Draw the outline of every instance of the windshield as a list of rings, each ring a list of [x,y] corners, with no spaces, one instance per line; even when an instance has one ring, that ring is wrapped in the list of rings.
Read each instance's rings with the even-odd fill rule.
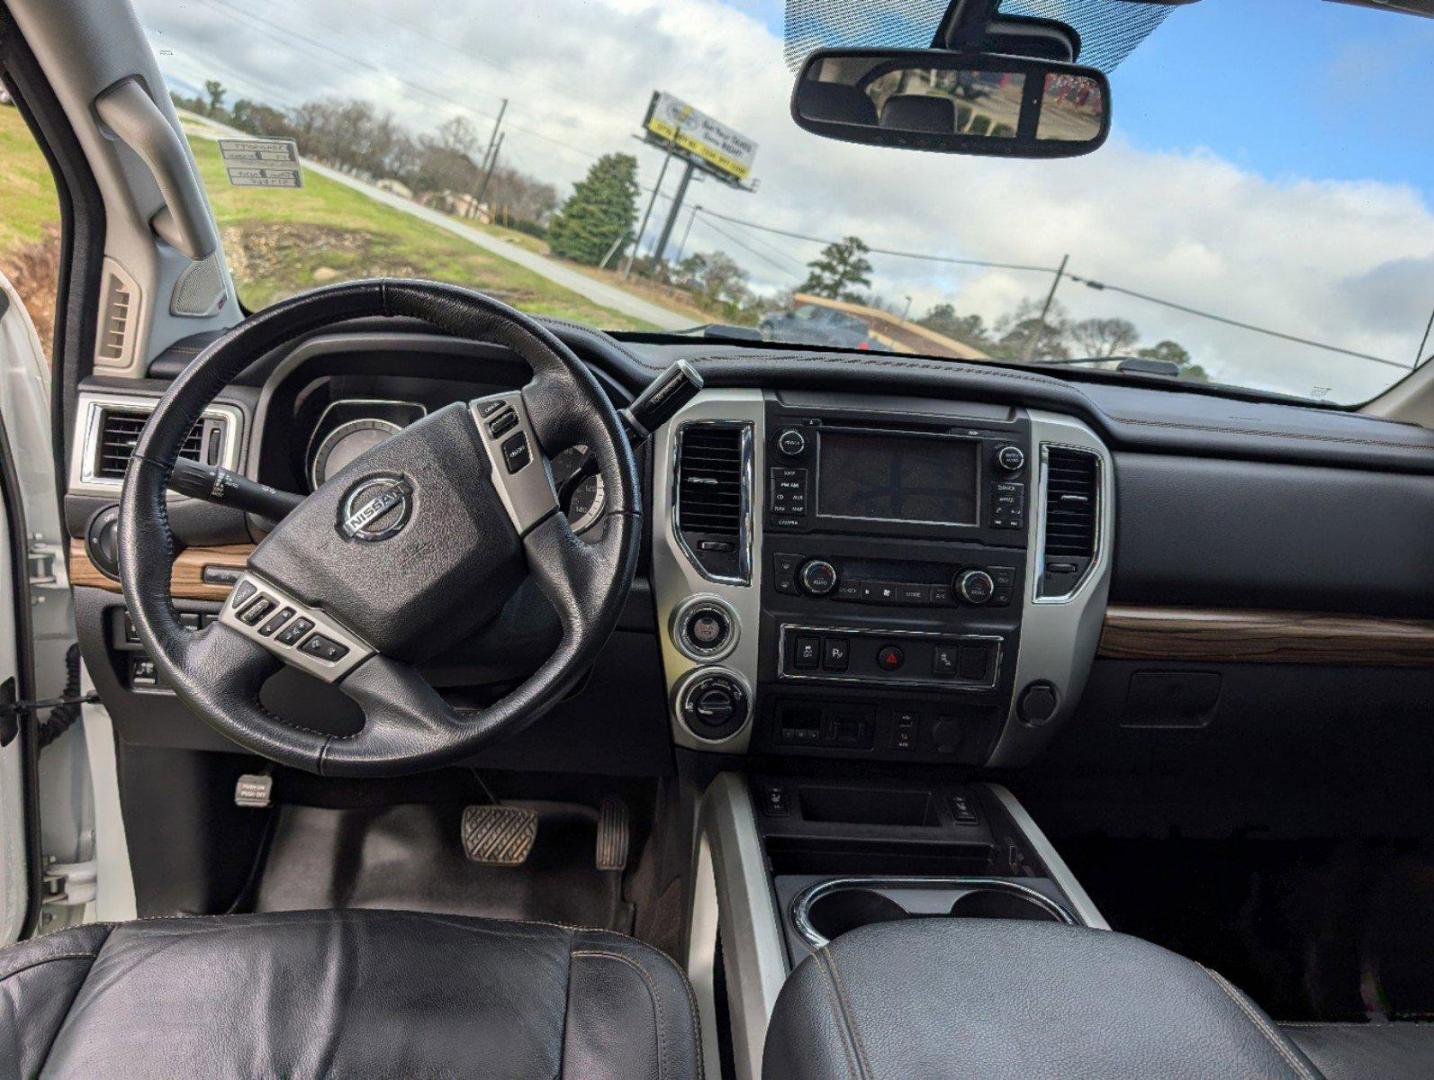
[[[1210,0],[1170,7],[1101,0],[1004,0],[1002,11],[1067,18],[1083,33],[1083,59],[1110,74],[1113,121],[1109,142],[1087,157],[1036,162],[901,151],[829,141],[797,129],[788,110],[795,67],[819,45],[928,45],[945,3],[857,4],[835,0],[698,0],[420,4],[407,0],[317,0],[311,3],[139,0],[138,6],[201,167],[240,298],[251,309],[325,282],[375,275],[420,276],[471,285],[526,310],[620,330],[677,330],[715,322],[755,327],[769,340],[948,357],[1106,366],[1348,404],[1374,397],[1434,351],[1426,333],[1434,306],[1434,110],[1426,107],[1434,21],[1322,0]]]

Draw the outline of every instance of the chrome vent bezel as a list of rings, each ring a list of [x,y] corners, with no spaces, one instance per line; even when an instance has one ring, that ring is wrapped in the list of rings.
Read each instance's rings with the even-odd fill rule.
[[[753,425],[751,421],[691,420],[679,424],[672,439],[671,530],[675,541],[694,570],[706,580],[723,584],[747,586],[752,582],[754,451]],[[737,573],[733,575],[719,573],[708,568],[692,549],[682,527],[683,450],[687,434],[694,430],[734,430],[738,432],[739,501],[737,543]]]
[[[1102,456],[1090,447],[1043,441],[1039,447],[1039,476],[1037,496],[1035,504],[1038,509],[1035,540],[1037,573],[1031,575],[1032,600],[1038,604],[1053,604],[1068,603],[1079,594],[1103,560],[1103,550],[1106,540],[1102,522],[1105,479],[1104,474],[1105,465]],[[1048,501],[1052,450],[1082,455],[1091,459],[1094,465],[1092,477],[1092,540],[1090,552],[1086,567],[1067,591],[1047,594],[1044,590],[1047,555]]]
[[[114,495],[123,485],[123,476],[103,475],[101,471],[102,438],[107,416],[116,412],[149,417],[157,406],[159,399],[134,395],[112,394],[97,394],[81,392],[78,402],[75,445],[77,449],[72,458],[69,490],[75,494]],[[196,423],[212,422],[221,428],[218,466],[238,472],[244,416],[236,406],[211,402]]]

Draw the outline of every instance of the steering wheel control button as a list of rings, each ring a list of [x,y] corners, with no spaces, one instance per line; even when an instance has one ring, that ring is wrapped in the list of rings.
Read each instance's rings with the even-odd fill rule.
[[[776,444],[779,452],[788,457],[799,457],[806,449],[806,438],[800,430],[793,428],[789,428],[782,431],[777,437]]]
[[[820,638],[814,636],[800,635],[795,638],[793,646],[792,663],[794,668],[798,670],[813,670],[819,667],[822,655]]]
[[[236,610],[241,609],[258,590],[253,582],[246,579],[239,582],[231,595],[231,607]]]
[[[902,668],[905,662],[905,654],[902,648],[893,644],[887,644],[880,647],[876,655],[877,666],[884,672],[897,672]]]
[[[349,651],[347,647],[317,633],[310,636],[300,647],[300,651],[307,655],[328,663],[332,663],[342,659]]]
[[[494,418],[488,421],[488,431],[492,437],[497,438],[502,436],[517,426],[519,422],[516,412],[510,410],[501,413]]]
[[[849,664],[850,650],[847,638],[833,637],[824,638],[821,666],[824,671],[843,672],[847,670]]]
[[[292,622],[289,626],[280,633],[275,640],[280,644],[286,646],[293,646],[315,626],[314,622],[308,618],[300,617]]]
[[[956,592],[962,601],[968,604],[979,606],[988,603],[992,598],[995,591],[995,583],[990,574],[983,570],[972,569],[961,572],[954,583]]]
[[[267,637],[272,635],[294,616],[295,612],[294,608],[286,606],[261,626],[260,631],[261,636]]]
[[[813,559],[803,565],[799,578],[803,591],[812,596],[825,596],[834,591],[838,583],[837,571],[833,565],[825,560]]]
[[[503,409],[507,406],[507,401],[501,398],[476,401],[474,406],[480,417],[485,418],[489,417]]]
[[[999,448],[996,455],[997,464],[1005,471],[1013,473],[1018,472],[1024,467],[1026,459],[1024,451],[1018,446],[1012,444],[1008,444]]]
[[[272,612],[277,605],[273,599],[267,596],[262,596],[250,604],[239,616],[242,622],[249,626],[254,626]]]
[[[526,467],[532,461],[529,447],[526,437],[523,433],[519,433],[507,439],[502,445],[502,453],[506,470],[511,475]]]

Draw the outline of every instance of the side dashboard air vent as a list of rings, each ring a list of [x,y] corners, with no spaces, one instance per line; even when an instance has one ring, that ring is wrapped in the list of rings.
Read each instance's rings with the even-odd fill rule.
[[[101,413],[92,476],[99,480],[122,481],[142,430],[150,417],[149,411],[106,408]],[[224,433],[224,421],[202,417],[191,429],[181,450],[181,457],[198,462],[212,456],[217,464]],[[207,446],[214,447],[212,455],[206,454]]]
[[[745,584],[750,582],[752,450],[752,430],[750,424],[690,423],[679,430],[674,474],[676,523],[679,541],[698,570],[711,580]]]
[[[107,257],[105,261],[101,299],[101,308],[95,358],[96,366],[108,369],[127,369],[134,361],[136,324],[140,299],[139,291],[133,281],[116,261]]]
[[[1039,594],[1045,598],[1059,599],[1070,595],[1084,577],[1097,553],[1100,476],[1100,459],[1091,452],[1061,447],[1048,447],[1046,459],[1041,585]]]

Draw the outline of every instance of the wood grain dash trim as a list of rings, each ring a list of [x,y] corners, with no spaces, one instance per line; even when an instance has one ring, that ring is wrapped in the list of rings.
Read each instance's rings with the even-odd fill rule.
[[[1106,613],[1098,654],[1109,659],[1405,667],[1434,667],[1434,620],[1282,611],[1169,608],[1111,605]]]
[[[185,549],[174,562],[171,579],[171,594],[178,599],[224,601],[229,594],[230,586],[203,582],[203,567],[216,565],[243,568],[254,546],[243,544],[208,547],[194,547]],[[91,586],[119,593],[121,586],[100,572],[90,559],[82,540],[71,540],[70,555],[70,578],[72,586]]]

